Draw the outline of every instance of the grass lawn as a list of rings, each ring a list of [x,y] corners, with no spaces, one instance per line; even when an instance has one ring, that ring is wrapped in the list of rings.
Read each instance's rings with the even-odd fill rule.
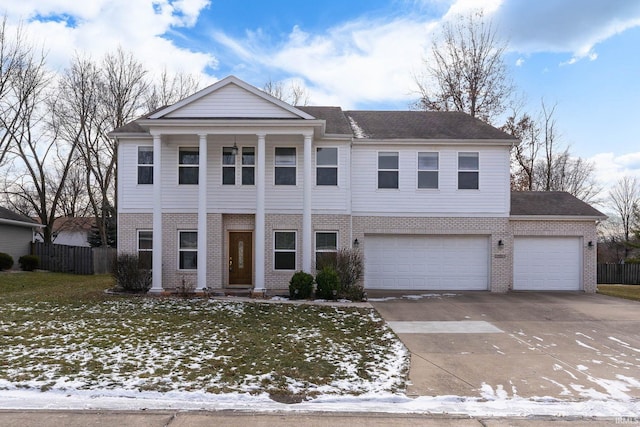
[[[230,392],[269,393],[275,400],[294,401],[322,394],[360,394],[370,392],[403,392],[408,368],[408,352],[373,309],[366,308],[321,306],[266,302],[246,302],[223,300],[109,296],[103,292],[114,285],[110,276],[78,276],[55,273],[0,273],[0,389],[19,387],[47,390],[106,390],[221,393]]]
[[[640,285],[598,285],[597,292],[605,295],[634,300],[640,301]]]

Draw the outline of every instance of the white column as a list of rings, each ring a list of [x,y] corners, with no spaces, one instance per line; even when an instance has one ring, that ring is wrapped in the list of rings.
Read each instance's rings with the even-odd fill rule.
[[[255,282],[254,291],[264,291],[265,287],[265,192],[265,159],[266,155],[265,150],[265,134],[258,134],[258,142],[256,156],[256,175],[255,179],[256,185],[256,204],[255,227]]]
[[[303,169],[303,206],[302,229],[302,270],[308,273],[312,273],[312,247],[313,243],[312,234],[311,198],[312,182],[312,164],[311,160],[312,154],[312,134],[304,134]]]
[[[207,134],[199,134],[199,165],[198,188],[198,241],[197,270],[197,281],[196,292],[201,291],[207,287],[207,240],[208,236],[207,229]]]
[[[162,239],[163,235],[162,222],[162,200],[161,177],[161,135],[153,135],[153,215],[152,257],[152,286],[149,293],[160,293],[163,291],[162,280],[162,256],[163,246]]]

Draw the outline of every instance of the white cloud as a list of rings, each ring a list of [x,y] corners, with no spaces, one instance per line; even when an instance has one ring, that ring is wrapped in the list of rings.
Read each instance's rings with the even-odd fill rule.
[[[518,58],[515,63],[516,66],[519,67],[523,65],[525,61],[525,59],[523,58]]]
[[[614,186],[618,180],[625,176],[634,176],[640,178],[640,152],[633,152],[616,156],[612,151],[595,155],[588,159],[590,161],[594,163],[595,167],[596,179],[604,186],[605,190]]]

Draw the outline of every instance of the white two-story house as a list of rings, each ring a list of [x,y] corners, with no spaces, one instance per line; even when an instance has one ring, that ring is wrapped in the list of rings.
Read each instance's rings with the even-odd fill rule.
[[[183,284],[192,284],[196,291],[247,288],[259,294],[283,291],[295,270],[314,272],[316,256],[355,246],[365,254],[365,289],[414,290],[581,290],[593,292],[596,286],[596,224],[603,214],[566,193],[510,193],[510,151],[517,139],[463,113],[403,111],[344,111],[339,107],[293,107],[234,77],[228,77],[187,98],[111,132],[118,141],[118,251],[137,254],[152,271],[152,293],[168,292]]]

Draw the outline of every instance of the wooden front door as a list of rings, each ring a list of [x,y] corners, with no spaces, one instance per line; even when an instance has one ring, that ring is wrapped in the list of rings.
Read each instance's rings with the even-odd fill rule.
[[[229,275],[229,285],[252,285],[252,268],[253,264],[252,255],[252,232],[229,232],[229,257],[228,261]]]

